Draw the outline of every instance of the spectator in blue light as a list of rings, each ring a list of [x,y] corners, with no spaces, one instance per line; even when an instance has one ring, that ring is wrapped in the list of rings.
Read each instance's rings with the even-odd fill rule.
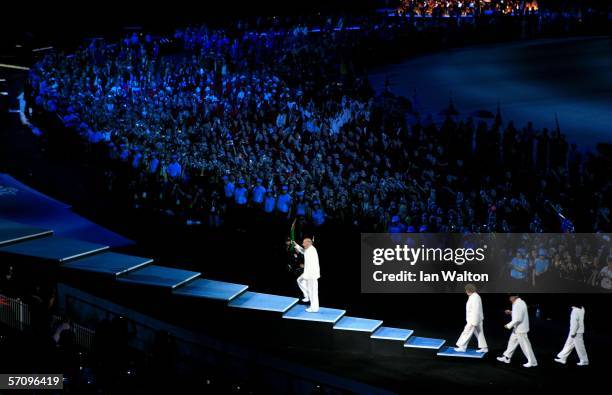
[[[257,182],[256,186],[253,189],[251,194],[252,200],[256,205],[261,206],[263,203],[265,197],[266,189],[262,184],[262,179],[258,178],[256,182]]]
[[[312,220],[315,226],[320,226],[324,224],[325,222],[325,213],[323,209],[322,209],[319,201],[318,200],[314,202],[314,208],[312,212]]]
[[[181,175],[182,171],[182,168],[176,157],[175,157],[173,161],[168,165],[167,172],[169,177],[175,179],[173,178],[177,178]]]
[[[396,215],[392,217],[391,222],[388,227],[388,233],[405,233],[406,231],[406,226],[400,222],[400,217]]]
[[[130,153],[126,146],[122,144],[121,147],[120,159],[124,162],[125,162],[128,160]]]
[[[534,262],[534,266],[535,276],[539,276],[547,272],[549,268],[550,263],[549,261],[545,256],[542,251],[540,251],[538,256],[535,260]]]
[[[288,186],[283,184],[282,188],[282,192],[279,196],[277,200],[277,208],[279,212],[286,214],[288,214],[290,210],[292,202],[292,198],[288,192]]]
[[[235,189],[234,193],[235,203],[240,206],[242,206],[246,205],[247,201],[247,196],[248,192],[245,186],[245,182],[242,178],[238,182],[238,187],[236,188]]]
[[[274,210],[276,206],[276,199],[272,192],[273,191],[267,190],[264,205],[264,211],[267,213],[272,213]]]
[[[158,170],[159,166],[159,160],[155,157],[153,157],[150,162],[149,167],[149,173],[152,174],[156,174]]]
[[[510,275],[513,279],[520,280],[526,280],[528,275],[529,268],[528,259],[524,258],[521,252],[517,251],[516,256],[512,260],[510,265],[511,269]]]
[[[223,179],[224,185],[224,193],[226,198],[230,199],[234,196],[235,186],[234,182],[233,181],[233,177],[229,177],[225,174],[222,179]]]
[[[103,136],[102,135],[100,132],[94,132],[91,128],[87,128],[86,135],[87,133],[87,137],[90,142],[95,144],[101,141]]]
[[[296,216],[306,217],[308,206],[305,200],[303,195],[303,191],[299,191],[298,193],[297,191],[298,200],[296,204]]]
[[[140,161],[142,157],[142,156],[141,152],[137,151],[134,156],[132,160],[132,166],[134,169],[138,169],[140,165]]]

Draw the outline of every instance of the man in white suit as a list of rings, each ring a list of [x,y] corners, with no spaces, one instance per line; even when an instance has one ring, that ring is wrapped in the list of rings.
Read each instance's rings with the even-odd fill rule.
[[[465,291],[468,296],[468,300],[466,304],[466,324],[462,333],[457,341],[455,351],[460,352],[465,352],[472,336],[476,336],[478,343],[478,352],[483,353],[488,352],[488,346],[484,336],[483,325],[484,316],[481,297],[477,292],[475,285],[471,284],[467,284],[465,287]]]
[[[317,251],[310,238],[305,238],[303,241],[303,246],[301,246],[294,241],[294,248],[300,253],[304,255],[304,269],[303,274],[298,277],[297,282],[300,289],[305,297],[301,300],[306,303],[310,301],[310,307],[305,310],[308,312],[319,312],[318,285],[318,280],[320,277],[320,271],[318,255]]]
[[[567,359],[573,350],[575,348],[579,358],[578,366],[589,366],[589,361],[583,338],[585,326],[584,325],[585,311],[584,307],[580,305],[581,306],[572,306],[572,309],[570,317],[570,328],[568,337],[562,350],[557,356],[555,361],[562,364],[566,364]]]
[[[509,363],[518,345],[527,359],[527,363],[523,364],[524,367],[528,368],[537,366],[537,361],[528,337],[528,333],[530,329],[528,311],[526,303],[516,294],[511,294],[509,298],[512,304],[512,310],[506,310],[506,314],[511,315],[512,319],[509,323],[504,326],[512,331],[506,351],[497,360],[504,363]]]

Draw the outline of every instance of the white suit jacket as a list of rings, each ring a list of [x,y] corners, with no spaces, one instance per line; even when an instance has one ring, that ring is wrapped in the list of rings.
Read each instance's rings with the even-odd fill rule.
[[[516,333],[528,333],[530,329],[529,324],[529,319],[527,305],[522,299],[518,298],[513,304],[512,309],[512,321],[507,325],[512,328],[513,328]]]
[[[466,322],[471,325],[476,326],[480,325],[483,321],[484,317],[481,296],[475,292],[470,295],[466,304]]]
[[[570,317],[570,335],[573,336],[577,334],[582,334],[585,332],[584,328],[584,323],[585,311],[584,307],[581,308],[573,307]]]
[[[320,271],[318,255],[316,248],[313,245],[306,249],[296,244],[295,249],[304,255],[304,270],[301,278],[308,279],[320,279]]]

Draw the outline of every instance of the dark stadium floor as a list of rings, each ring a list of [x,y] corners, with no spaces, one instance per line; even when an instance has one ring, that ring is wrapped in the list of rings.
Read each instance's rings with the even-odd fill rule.
[[[552,360],[562,346],[567,335],[567,328],[554,320],[532,320],[530,338],[539,363],[538,368],[526,369],[521,366],[525,359],[520,350],[516,351],[511,365],[501,364],[494,359],[505,350],[509,334],[502,326],[505,321],[502,313],[486,310],[485,331],[490,351],[482,360],[440,357],[432,350],[405,349],[396,356],[382,356],[373,348],[367,350],[368,344],[372,345],[371,340],[360,340],[349,346],[338,345],[336,336],[342,336],[341,331],[317,331],[317,335],[293,326],[286,326],[288,320],[253,319],[258,313],[251,314],[243,321],[235,315],[241,313],[231,309],[221,311],[209,310],[206,304],[191,304],[181,309],[181,301],[173,300],[163,309],[158,308],[162,303],[152,302],[151,296],[135,295],[128,300],[113,290],[96,290],[94,294],[109,298],[113,303],[123,304],[166,322],[200,332],[242,347],[246,350],[270,356],[380,388],[399,393],[451,390],[460,394],[468,390],[493,391],[504,393],[521,393],[525,391],[565,390],[594,381],[608,370],[607,358],[612,348],[612,340],[607,331],[587,329],[586,343],[591,365],[587,368],[576,367],[576,355],[570,357],[566,366],[559,365]],[[435,295],[431,297],[412,295],[413,303],[393,303],[396,318],[384,317],[384,311],[389,312],[390,306],[372,304],[367,307],[368,313],[356,314],[354,306],[347,306],[351,315],[385,319],[385,325],[413,329],[415,336],[443,338],[452,346],[464,324],[456,311],[461,312],[463,299],[460,295]],[[484,295],[486,307],[501,299],[502,295]],[[87,283],[80,283],[80,287],[89,292]],[[404,298],[389,295],[387,301]],[[401,350],[401,343],[396,343],[396,349]],[[332,342],[327,336],[332,332]],[[424,311],[423,305],[430,310]]]
[[[349,353],[341,351],[294,347],[275,349],[274,354],[296,360],[306,365],[399,393],[411,393],[431,390],[440,391],[445,390],[462,393],[468,390],[495,391],[501,393],[519,393],[523,391],[566,390],[582,383],[594,382],[608,369],[607,359],[612,346],[612,340],[604,334],[587,339],[589,356],[592,365],[586,369],[575,366],[576,358],[574,354],[564,367],[552,361],[565,340],[566,330],[549,322],[534,322],[530,338],[538,359],[539,367],[526,370],[521,366],[526,360],[518,348],[511,365],[505,365],[495,360],[505,349],[509,333],[502,327],[492,328],[496,323],[493,318],[484,324],[490,351],[483,360],[473,360],[462,358],[438,357],[433,350],[405,350],[402,356],[396,357]],[[415,330],[415,335],[439,337],[445,339],[452,345],[459,334],[460,327],[439,322],[433,323],[426,316],[413,319],[386,321],[384,325],[394,325]],[[406,305],[405,310],[410,312],[410,307]]]
[[[427,391],[447,391],[455,393],[463,393],[474,390],[485,393],[521,393],[525,391],[539,391],[568,390],[584,383],[594,382],[605,370],[604,366],[596,367],[592,366],[586,369],[575,366],[553,366],[554,362],[547,360],[538,361],[541,365],[533,369],[523,369],[518,362],[523,363],[522,356],[516,355],[512,365],[504,365],[494,360],[495,350],[483,360],[476,361],[454,358],[435,357],[433,352],[420,352],[416,349],[413,356],[389,357],[356,356],[344,353],[331,353],[323,351],[303,350],[286,350],[284,355],[295,358],[308,365],[399,393],[411,393]]]

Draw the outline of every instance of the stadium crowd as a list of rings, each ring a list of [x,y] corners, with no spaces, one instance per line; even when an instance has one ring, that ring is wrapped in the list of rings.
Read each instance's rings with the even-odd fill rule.
[[[526,289],[537,289],[541,291],[548,289],[555,289],[559,282],[564,280],[577,281],[608,292],[612,290],[612,252],[609,235],[603,234],[596,235],[588,234],[544,234],[536,235],[524,234],[520,237],[509,241],[508,245],[512,245],[518,241],[519,245],[504,249],[502,252],[508,265],[507,278]]]
[[[414,15],[430,17],[441,17],[472,16],[480,14],[491,15],[522,15],[538,12],[538,5],[537,1],[512,0],[444,0],[403,0],[399,8],[399,12],[408,15]]]
[[[529,125],[519,129],[510,122],[504,125],[499,114],[492,124],[454,119],[452,103],[446,111],[446,121],[440,126],[424,118],[412,126],[405,121],[411,103],[386,93],[376,96],[351,61],[353,53],[374,40],[382,40],[403,31],[402,24],[370,24],[344,26],[342,20],[329,20],[317,29],[302,26],[255,29],[237,24],[232,30],[213,30],[204,26],[177,31],[174,38],[182,50],[165,54],[158,38],[134,34],[113,45],[98,40],[69,56],[61,53],[50,54],[32,68],[30,79],[35,104],[62,117],[64,124],[75,129],[91,143],[108,146],[111,156],[132,169],[131,188],[136,206],[153,208],[174,215],[219,226],[227,209],[254,207],[285,218],[305,217],[317,227],[330,220],[364,229],[398,232],[573,231],[576,224],[584,231],[609,231],[609,158],[599,152],[582,154],[559,131],[535,130]]]

